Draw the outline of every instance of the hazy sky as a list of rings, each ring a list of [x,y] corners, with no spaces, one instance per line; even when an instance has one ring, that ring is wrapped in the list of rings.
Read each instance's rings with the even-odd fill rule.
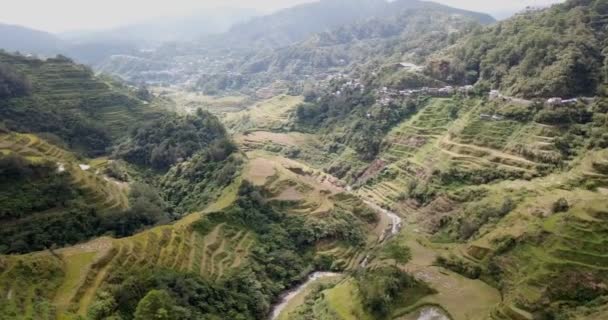
[[[300,3],[316,1],[317,0],[168,0],[25,0],[0,0],[0,22],[21,25],[52,32],[59,32],[82,29],[103,29],[143,21],[152,17],[181,15],[190,12],[213,7],[232,7],[253,8],[259,11],[270,11]],[[505,12],[513,12],[531,5],[544,5],[560,2],[560,0],[435,0],[456,7],[485,12],[498,16],[504,16]]]

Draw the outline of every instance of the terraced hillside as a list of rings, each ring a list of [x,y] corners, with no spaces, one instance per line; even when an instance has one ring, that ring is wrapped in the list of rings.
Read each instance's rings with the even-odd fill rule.
[[[479,268],[482,279],[501,289],[504,302],[492,312],[493,319],[530,319],[555,312],[568,314],[571,318],[595,310],[592,300],[599,299],[607,293],[602,285],[596,287],[592,284],[605,283],[604,272],[606,251],[601,248],[606,233],[601,216],[608,207],[606,201],[605,150],[588,150],[579,146],[594,142],[571,134],[564,153],[563,136],[573,132],[566,124],[555,125],[505,116],[508,105],[496,106],[492,101],[436,99],[411,119],[404,122],[388,134],[383,145],[383,151],[362,177],[359,195],[408,216],[411,223],[434,234],[434,242],[466,242],[440,254],[448,258],[447,267],[462,273],[455,265]],[[565,307],[557,301],[566,301],[575,305],[589,305],[578,309]],[[459,106],[458,114],[450,120],[450,105]],[[599,125],[587,122],[588,127]]]
[[[606,293],[604,285],[592,285],[607,282],[603,275],[605,250],[601,248],[604,240],[603,213],[606,208],[606,150],[596,147],[598,134],[588,135],[584,132],[602,132],[605,116],[594,103],[577,106],[578,113],[595,112],[594,118],[581,116],[556,122],[547,121],[543,114],[569,112],[563,107],[546,107],[509,100],[491,100],[484,97],[454,97],[450,98],[431,98],[412,116],[397,125],[384,137],[380,153],[359,176],[353,188],[358,197],[397,212],[408,219],[406,244],[413,250],[413,261],[404,266],[418,278],[434,286],[440,292],[422,299],[419,306],[439,305],[455,319],[530,319],[553,313],[563,313],[573,318],[597,313]],[[249,154],[267,153],[286,156],[278,146],[303,146],[319,137],[293,132],[282,133],[257,131],[239,137],[238,141]],[[362,252],[332,244],[320,247],[320,253],[332,256],[337,265],[355,268],[361,262]],[[302,187],[277,178],[271,181],[283,199],[298,200]],[[304,156],[288,155],[290,162],[299,161],[314,167],[328,169],[327,163],[317,163]],[[340,284],[324,294],[334,291],[346,296],[352,285]],[[395,313],[407,319],[418,308],[411,305]],[[465,308],[467,298],[479,300],[478,309]],[[331,160],[346,168],[350,163],[334,156]],[[315,211],[320,202],[305,205],[307,212]],[[337,302],[326,298],[322,308]],[[333,183],[342,187],[347,184],[334,178]],[[567,301],[572,307],[567,307],[559,301]],[[371,261],[370,266],[378,265],[378,261]],[[476,295],[485,291],[483,298]]]
[[[19,256],[1,256],[0,261],[0,311],[6,319],[55,319],[55,314],[61,319],[76,319],[76,315],[85,316],[90,305],[96,301],[96,294],[111,284],[116,277],[127,272],[165,269],[187,273],[192,272],[210,279],[219,279],[245,262],[248,254],[256,240],[252,233],[225,228],[221,226],[206,234],[195,231],[192,224],[200,219],[201,214],[194,214],[173,225],[155,228],[129,238],[117,239],[101,238],[74,247]],[[222,198],[207,210],[220,210],[234,201],[236,186],[226,189]]]
[[[16,155],[21,156],[33,162],[47,161],[51,161],[57,164],[57,170],[60,172],[66,172],[70,177],[72,183],[77,189],[81,190],[87,202],[97,204],[98,210],[116,210],[128,208],[128,187],[126,184],[113,180],[102,174],[103,168],[103,163],[97,162],[96,167],[91,167],[86,159],[80,159],[76,155],[61,148],[51,144],[35,135],[30,134],[6,133],[0,135],[0,151],[4,156],[11,155]]]
[[[391,228],[390,222],[383,216],[379,215],[366,206],[360,199],[348,193],[344,184],[334,177],[299,162],[259,150],[249,152],[250,162],[248,166],[248,178],[254,183],[262,186],[269,191],[273,201],[287,201],[291,203],[289,207],[281,209],[295,216],[302,217],[311,224],[310,228],[320,230],[329,229],[326,233],[334,232],[338,234],[317,244],[317,254],[323,259],[329,261],[329,265],[323,267],[333,270],[354,270],[361,264],[370,250],[381,242],[387,229]],[[318,237],[323,240],[329,235],[322,232]]]
[[[287,131],[290,123],[289,119],[292,115],[296,106],[302,102],[302,98],[297,96],[280,95],[258,103],[251,107],[239,112],[225,114],[223,121],[228,128],[233,132],[240,132],[266,130],[271,131]]]
[[[3,256],[0,263],[0,310],[11,319],[19,319],[29,317],[40,319],[53,319],[56,313],[60,319],[74,319],[78,315],[85,316],[105,292],[112,291],[125,274],[152,272],[168,270],[185,274],[196,274],[207,281],[222,283],[238,275],[237,271],[249,266],[249,256],[258,244],[260,235],[245,226],[240,226],[231,222],[219,222],[211,224],[201,224],[207,214],[219,211],[232,205],[237,197],[237,190],[240,184],[240,179],[226,189],[221,198],[201,214],[192,214],[172,225],[157,227],[131,237],[120,239],[102,238],[73,247],[19,256]],[[326,267],[338,270],[355,269],[365,257],[366,251],[377,244],[385,229],[390,227],[386,221],[377,222],[376,214],[355,197],[345,193],[344,188],[332,177],[288,159],[253,152],[245,174],[246,179],[268,190],[267,198],[272,205],[294,217],[302,217],[311,228],[318,230],[318,244],[316,250],[319,261],[331,261]]]
[[[16,73],[24,75],[31,86],[30,95],[6,99],[2,103],[7,107],[2,110],[3,122],[12,130],[32,132],[50,132],[60,137],[73,148],[95,153],[103,153],[111,140],[122,138],[134,124],[157,118],[160,114],[157,100],[150,102],[140,99],[136,90],[127,87],[108,78],[96,77],[91,70],[84,66],[75,64],[68,59],[60,57],[44,61],[2,53],[0,57],[0,64],[7,65]]]
[[[3,191],[1,195],[4,202],[2,218],[2,251],[11,253],[38,250],[48,247],[53,243],[59,244],[74,243],[79,240],[80,234],[96,233],[95,229],[100,227],[88,226],[90,222],[98,217],[125,211],[130,207],[129,184],[112,179],[105,175],[105,166],[107,160],[88,160],[53,144],[33,134],[21,134],[12,132],[0,133],[0,151],[3,168],[8,174],[2,178]],[[37,189],[44,190],[48,194],[37,194]],[[71,230],[72,234],[66,235],[62,229]],[[11,175],[11,168],[17,171]]]
[[[395,127],[384,139],[382,151],[376,160],[360,178],[360,191],[361,195],[387,207],[393,207],[410,192],[413,193],[414,183],[422,184],[432,179],[433,174],[444,173],[440,178],[449,184],[451,178],[461,184],[483,184],[502,179],[530,179],[545,175],[555,169],[564,158],[556,146],[556,137],[564,132],[559,126],[546,125],[533,121],[518,121],[491,112],[492,103],[475,100],[434,99],[415,116]]]
[[[452,252],[454,259],[464,259],[468,264],[478,266],[488,275],[486,280],[499,283],[504,296],[502,305],[493,312],[493,319],[530,319],[543,313],[557,310],[571,318],[594,312],[594,303],[601,303],[601,297],[607,293],[601,284],[607,280],[604,276],[607,265],[603,258],[606,252],[602,244],[608,235],[604,227],[602,213],[608,209],[605,199],[606,193],[602,186],[606,186],[605,177],[595,172],[589,172],[589,164],[600,157],[606,156],[605,152],[592,152],[577,166],[566,174],[555,174],[525,182],[519,181],[503,182],[489,188],[489,195],[477,201],[510,197],[517,200],[518,205],[500,221],[484,226],[483,230],[469,240],[468,245]],[[589,190],[572,186],[589,179],[591,173],[597,190]],[[559,301],[587,305],[574,310],[562,307]],[[565,204],[561,209],[559,203]]]

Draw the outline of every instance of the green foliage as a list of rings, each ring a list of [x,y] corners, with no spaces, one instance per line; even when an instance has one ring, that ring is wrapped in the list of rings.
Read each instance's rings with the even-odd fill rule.
[[[488,83],[508,94],[529,97],[548,97],[555,96],[570,97],[582,95],[596,95],[599,84],[606,80],[603,70],[605,57],[602,51],[606,36],[605,30],[599,27],[603,18],[598,5],[602,0],[593,1],[570,1],[544,11],[521,14],[487,29],[474,32],[449,52],[450,58],[436,61],[443,64],[445,79],[449,76],[453,81],[461,83],[472,83],[478,79]]]
[[[523,172],[507,171],[496,168],[475,168],[471,169],[455,166],[451,166],[446,170],[438,173],[438,180],[445,185],[476,185],[487,184],[499,180],[511,180],[524,178]]]
[[[47,210],[61,206],[67,206],[67,202],[72,200],[78,196],[78,192],[70,183],[69,175],[65,173],[58,173],[56,164],[50,162],[34,163],[18,155],[11,155],[7,156],[0,156],[0,204],[0,219],[16,219],[28,216],[33,213]]]
[[[160,187],[163,191],[165,197],[179,213],[186,213],[202,209],[217,197],[223,188],[231,183],[239,174],[242,163],[242,161],[238,155],[232,153],[234,146],[226,140],[218,140],[206,149],[193,156],[189,161],[176,165],[163,176],[160,182]]]
[[[99,320],[106,319],[112,315],[117,307],[117,304],[113,297],[109,292],[104,291],[99,293],[98,293],[95,300],[89,308],[87,315],[92,320]]]
[[[5,263],[0,274],[0,282],[4,288],[13,288],[10,298],[3,295],[0,299],[0,320],[26,319],[23,306],[29,306],[29,319],[35,319],[48,320],[55,319],[57,310],[53,305],[54,294],[60,286],[65,275],[62,269],[63,263],[58,257],[46,255],[38,255],[30,257],[3,258],[7,261],[0,261],[0,264]]]
[[[491,203],[484,201],[468,205],[463,211],[465,216],[461,218],[458,228],[458,237],[462,240],[466,240],[470,238],[484,225],[490,222],[494,222],[505,216],[516,208],[516,202],[507,196],[500,204]]]
[[[31,84],[24,75],[20,74],[9,65],[8,64],[0,63],[0,99],[11,98],[27,95],[31,93]]]
[[[421,205],[425,205],[431,202],[435,198],[437,194],[437,190],[430,183],[426,182],[421,183],[417,180],[411,180],[408,185],[407,192],[406,190],[408,198],[414,199]]]
[[[435,264],[437,265],[453,271],[466,277],[472,279],[477,279],[481,276],[482,270],[478,265],[475,265],[457,257],[453,255],[449,257],[441,256],[436,257]]]
[[[392,127],[406,118],[414,114],[427,101],[423,100],[418,101],[406,99],[397,100],[386,106],[376,105],[376,99],[371,90],[361,90],[343,89],[341,81],[336,81],[324,92],[319,94],[320,98],[314,102],[306,102],[298,107],[296,113],[296,122],[299,128],[305,131],[327,133],[331,141],[347,145],[355,150],[362,160],[372,160],[379,152],[383,138]],[[341,91],[340,95],[333,94],[337,91]]]
[[[552,212],[555,213],[565,212],[569,210],[570,206],[568,202],[565,198],[559,198],[552,206]]]
[[[114,160],[110,161],[105,169],[105,174],[112,178],[116,179],[116,180],[124,182],[128,182],[129,180],[129,175],[124,163],[122,161],[116,160],[117,161]]]
[[[582,270],[570,270],[565,272],[555,274],[552,278],[550,283],[551,283],[547,293],[550,299],[554,301],[567,301],[588,302],[608,293],[606,287],[602,285],[598,285],[598,283],[603,283],[606,279],[605,275],[598,271],[595,272]]]
[[[398,238],[393,238],[386,243],[382,249],[381,258],[394,260],[398,264],[407,264],[411,259],[411,252],[409,248],[401,243]]]
[[[540,123],[552,125],[563,126],[573,124],[584,124],[592,121],[592,113],[588,110],[584,104],[576,107],[563,106],[554,108],[550,107],[547,107],[539,111],[534,118],[535,121]]]
[[[407,295],[407,290],[419,286],[424,288],[430,292],[431,290],[402,270],[395,266],[383,266],[372,269],[365,269],[356,273],[355,276],[361,297],[365,308],[377,319],[385,319],[390,315],[394,307],[404,295]]]
[[[535,113],[535,109],[533,105],[532,107],[526,105],[516,104],[511,104],[506,106],[502,106],[497,113],[502,116],[508,119],[524,122],[531,121]]]
[[[131,189],[130,200],[130,207],[125,210],[116,210],[102,213],[97,210],[93,204],[85,204],[83,198],[77,197],[66,201],[66,206],[60,208],[49,214],[33,215],[27,219],[20,220],[16,223],[7,222],[0,230],[0,253],[23,253],[42,250],[56,246],[61,246],[78,243],[103,234],[112,234],[120,237],[129,236],[147,226],[169,222],[171,218],[166,205],[156,190],[149,186],[141,184],[134,184]]]
[[[131,135],[131,139],[117,148],[116,155],[132,163],[143,166],[149,166],[161,170],[166,170],[176,163],[186,160],[198,152],[213,145],[213,149],[208,151],[211,157],[224,158],[234,150],[230,143],[226,141],[226,131],[216,117],[207,112],[198,110],[196,114],[191,116],[183,116],[169,115],[137,128]]]
[[[148,320],[152,319],[159,320],[168,320],[187,319],[182,309],[175,307],[172,297],[165,291],[159,290],[151,290],[138,304],[134,316],[134,320]]]
[[[69,146],[80,150],[86,155],[93,156],[104,154],[106,150],[111,144],[111,138],[101,125],[75,112],[57,107],[43,100],[36,100],[29,102],[13,101],[7,104],[8,107],[0,109],[0,115],[4,120],[7,128],[13,131],[28,132],[47,132],[55,134],[68,143]]]

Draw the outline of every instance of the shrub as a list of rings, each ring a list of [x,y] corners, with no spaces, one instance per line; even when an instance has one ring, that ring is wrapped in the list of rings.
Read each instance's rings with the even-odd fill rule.
[[[390,315],[394,306],[404,294],[407,294],[407,289],[413,288],[418,286],[423,287],[427,293],[433,291],[402,270],[394,266],[383,266],[373,269],[366,269],[356,274],[357,283],[365,309],[366,309],[378,319],[382,319]]]
[[[108,165],[105,170],[105,172],[108,176],[117,180],[125,182],[129,181],[129,176],[127,171],[123,164],[119,161],[110,161]]]
[[[568,202],[565,198],[561,198],[552,204],[552,212],[555,213],[565,212],[569,210],[570,207]]]
[[[31,93],[31,84],[27,78],[23,75],[19,73],[13,68],[9,65],[5,64],[0,64],[0,99],[11,98],[27,95]]]
[[[408,198],[414,199],[421,205],[425,205],[431,202],[436,196],[437,192],[433,186],[428,183],[420,183],[416,180],[411,180],[408,185],[407,194]]]
[[[435,265],[441,266],[464,276],[471,279],[477,279],[481,276],[482,270],[479,266],[473,264],[465,261],[459,258],[454,255],[449,256],[451,257],[438,256],[435,261]]]

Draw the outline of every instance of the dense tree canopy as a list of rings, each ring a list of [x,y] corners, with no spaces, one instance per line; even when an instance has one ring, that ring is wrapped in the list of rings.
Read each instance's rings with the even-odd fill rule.
[[[210,146],[217,149],[217,153],[231,152],[225,148],[230,142],[218,142],[227,139],[225,129],[216,117],[207,112],[199,110],[195,115],[185,116],[167,115],[162,118],[137,128],[132,134],[130,140],[118,148],[117,155],[134,164],[149,166],[161,170],[166,170],[173,165],[189,158],[196,153],[205,149]]]
[[[473,83],[478,79],[508,94],[526,97],[548,97],[553,96],[570,97],[582,95],[594,95],[599,92],[603,92],[602,86],[606,83],[606,53],[604,48],[606,39],[605,0],[586,0],[584,1],[569,1],[545,11],[525,13],[486,29],[480,29],[472,33],[466,40],[447,50],[447,55],[439,54],[428,69],[428,73],[440,79],[462,84]]]

